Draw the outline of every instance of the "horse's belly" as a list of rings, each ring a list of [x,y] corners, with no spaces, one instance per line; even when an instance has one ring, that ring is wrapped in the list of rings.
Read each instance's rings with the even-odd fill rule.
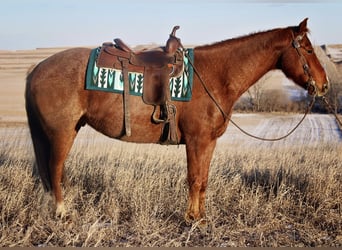
[[[90,102],[94,104],[95,99],[102,104],[89,107],[87,115],[87,123],[96,130],[110,137],[125,141],[143,143],[155,143],[159,141],[162,133],[163,125],[152,123],[151,118],[153,107],[145,104],[141,101],[141,97],[135,97],[131,96],[130,109],[130,118],[129,120],[131,128],[131,136],[126,136],[124,116],[124,108],[122,104],[122,96],[115,94],[103,94],[97,93],[97,96]]]
[[[100,124],[94,124],[90,123],[88,124],[96,130],[109,137],[120,140],[129,142],[144,143],[155,143],[159,142],[162,132],[162,125],[156,125],[151,126],[146,123],[139,123],[131,124],[131,135],[129,136],[126,135],[124,125],[119,121],[122,119],[113,119],[113,121],[107,121]],[[121,123],[123,125],[117,125]]]

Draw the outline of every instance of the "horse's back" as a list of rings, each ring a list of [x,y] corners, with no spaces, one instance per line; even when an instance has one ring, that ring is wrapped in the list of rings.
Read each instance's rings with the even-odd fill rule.
[[[37,64],[35,68],[28,73],[28,79],[30,79],[27,84],[32,84],[38,81],[43,81],[47,80],[51,82],[58,81],[58,77],[59,75],[64,78],[68,76],[73,78],[69,78],[73,80],[75,76],[80,75],[85,72],[87,65],[88,60],[91,50],[87,48],[72,48],[57,53],[47,58],[38,64]]]

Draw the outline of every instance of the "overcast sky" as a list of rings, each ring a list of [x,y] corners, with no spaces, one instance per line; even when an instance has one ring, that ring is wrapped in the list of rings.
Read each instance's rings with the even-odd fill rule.
[[[309,17],[308,25],[311,31],[311,40],[315,45],[342,43],[342,1],[335,0],[319,1],[290,0],[286,1],[260,1],[188,0],[168,0],[164,1],[152,0],[44,0],[1,0],[0,31],[0,50],[30,49],[40,47],[80,46],[99,45],[105,41],[112,41],[113,38],[120,37],[132,46],[142,44],[155,43],[164,44],[173,26],[180,25],[181,27],[177,34],[184,44],[205,44],[268,29],[298,25],[304,18]]]

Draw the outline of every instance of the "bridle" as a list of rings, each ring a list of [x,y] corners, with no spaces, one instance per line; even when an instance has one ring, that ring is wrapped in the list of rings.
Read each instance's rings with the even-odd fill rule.
[[[318,93],[316,83],[312,76],[311,71],[306,59],[303,55],[300,50],[301,47],[300,42],[303,38],[303,35],[299,35],[295,38],[294,39],[294,34],[292,33],[293,38],[292,45],[295,49],[299,57],[301,62],[302,62],[304,73],[308,76],[309,80],[307,82],[306,89],[310,95],[315,96],[317,96]]]
[[[309,94],[313,96],[313,101],[308,107],[312,105],[315,99],[315,98],[318,94],[316,83],[313,78],[310,72],[310,69],[305,58],[302,54],[299,49],[301,47],[300,45],[300,41],[304,38],[302,37],[304,36],[300,35],[296,37],[298,38],[293,38],[292,46],[296,49],[297,53],[299,56],[301,61],[302,61],[304,72],[309,78],[308,82],[306,87]],[[333,114],[340,127],[342,127],[342,122],[335,112],[333,111],[333,107],[325,96],[322,96],[321,99],[324,103],[328,111]],[[311,90],[312,94],[310,94],[310,88],[312,88]]]

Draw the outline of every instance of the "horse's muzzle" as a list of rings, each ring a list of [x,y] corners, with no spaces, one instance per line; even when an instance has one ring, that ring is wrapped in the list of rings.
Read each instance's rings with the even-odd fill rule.
[[[309,94],[309,95],[314,96],[323,96],[328,92],[329,88],[330,85],[328,79],[327,82],[323,84],[321,89],[319,88],[314,80],[309,80],[307,84],[307,90]]]

